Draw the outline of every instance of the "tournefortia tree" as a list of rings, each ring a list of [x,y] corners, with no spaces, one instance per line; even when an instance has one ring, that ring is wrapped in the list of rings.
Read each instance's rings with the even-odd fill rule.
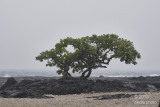
[[[90,38],[89,36],[73,39],[75,38],[69,38],[61,39],[60,42],[55,45],[55,47],[48,51],[48,50],[41,53],[40,54],[40,55],[36,57],[36,60],[38,60],[42,62],[43,60],[47,60],[47,62],[46,66],[55,66],[59,68],[60,69],[56,72],[60,75],[61,74],[65,77],[72,77],[69,71],[72,71],[73,73],[78,72],[81,74],[80,78],[88,78],[92,72],[93,69],[102,68],[107,68],[107,67],[112,59],[120,59],[121,62],[125,62],[127,64],[137,64],[136,59],[138,59],[141,57],[139,53],[134,49],[133,43],[128,40],[121,38],[114,34],[106,34],[98,36],[93,34]],[[66,47],[71,46],[75,49],[74,50],[73,52],[68,51]]]

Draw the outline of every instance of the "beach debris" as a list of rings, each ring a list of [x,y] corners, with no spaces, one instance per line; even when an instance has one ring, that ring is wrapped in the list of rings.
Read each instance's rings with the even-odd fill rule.
[[[109,100],[114,99],[127,98],[133,97],[138,94],[120,94],[108,95],[110,94],[106,95],[96,96],[88,97],[85,98],[94,98],[94,100]]]

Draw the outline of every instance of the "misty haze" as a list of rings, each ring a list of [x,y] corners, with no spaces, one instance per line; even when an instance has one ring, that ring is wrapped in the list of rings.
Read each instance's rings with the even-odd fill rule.
[[[160,26],[160,0],[99,0],[101,1],[93,0],[21,0],[0,0],[0,102],[3,107],[15,107],[19,106],[26,107],[30,106],[33,107],[45,107],[43,106],[51,107],[54,105],[60,107],[66,106],[69,107],[81,106],[86,107],[90,106],[97,107],[104,106],[111,107],[111,105],[122,107],[128,105],[128,107],[137,106],[136,104],[145,103],[145,107],[157,106],[159,101],[160,81]],[[12,100],[3,98],[27,98],[29,99],[14,99]],[[141,99],[141,103],[138,97],[146,97],[150,99]],[[34,101],[30,98],[41,98]],[[46,106],[45,99],[49,102]],[[114,101],[107,99],[118,99]],[[56,95],[63,95],[61,96],[54,96]],[[49,94],[50,96],[45,96]]]

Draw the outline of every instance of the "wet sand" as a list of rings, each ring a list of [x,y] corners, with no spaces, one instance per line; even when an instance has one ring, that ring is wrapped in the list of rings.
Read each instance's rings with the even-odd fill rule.
[[[43,99],[45,98],[40,99],[32,98],[0,98],[0,107],[158,107],[158,103],[160,100],[160,92],[107,92],[105,93],[91,93],[85,94],[61,95],[50,95],[55,98],[51,98]],[[119,93],[126,94],[139,94],[139,96],[135,96],[130,98],[126,98],[107,100],[95,100],[95,98],[87,98],[85,97],[90,97],[104,95],[108,95],[108,94],[112,95],[117,94],[121,94]],[[140,96],[141,95],[143,96]]]

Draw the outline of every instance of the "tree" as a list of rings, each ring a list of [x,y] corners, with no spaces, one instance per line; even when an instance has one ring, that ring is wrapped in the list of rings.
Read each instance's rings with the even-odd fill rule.
[[[70,68],[71,69],[73,73],[77,72],[81,73],[81,78],[88,78],[92,72],[93,69],[102,68],[107,68],[107,67],[112,59],[120,59],[121,62],[125,62],[127,64],[132,64],[136,65],[137,64],[136,59],[138,59],[142,56],[135,49],[133,45],[133,43],[128,40],[121,38],[114,34],[103,34],[105,35],[96,36],[98,35],[93,35],[90,37],[88,36],[76,39],[70,38],[68,38],[60,40],[60,43],[57,43],[54,48],[49,51],[47,51],[40,53],[40,55],[36,57],[36,60],[43,61],[43,60],[47,60],[47,62],[46,66],[56,66],[60,69],[56,73],[61,74],[65,77],[71,77],[71,75],[69,72]],[[70,45],[74,48],[74,52],[69,52],[66,48]]]

